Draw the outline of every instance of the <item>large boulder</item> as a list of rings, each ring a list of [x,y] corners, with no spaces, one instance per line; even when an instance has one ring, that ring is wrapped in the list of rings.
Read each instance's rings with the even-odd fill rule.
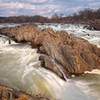
[[[7,27],[0,30],[0,34],[6,35],[12,38],[17,42],[28,42],[32,41],[32,40],[35,36],[37,30],[37,26],[33,24],[29,24],[31,25],[25,25],[13,27],[14,28]],[[39,27],[38,30],[39,32]]]
[[[41,65],[46,68],[49,69],[54,72],[60,77],[65,79],[67,77],[72,74],[81,74],[85,72],[86,71],[90,71],[93,69],[100,69],[100,48],[98,48],[94,45],[89,43],[88,41],[81,38],[75,36],[71,34],[69,35],[67,32],[63,31],[59,31],[55,32],[51,29],[43,29],[43,30],[33,25],[21,25],[23,26],[18,26],[14,28],[5,28],[0,30],[0,33],[14,38],[16,41],[21,42],[31,42],[32,47],[34,48],[38,48],[38,52],[43,55],[40,55]]]
[[[43,46],[46,53],[46,55],[50,56],[49,57],[49,61],[50,60],[57,64],[56,65],[60,72],[61,72],[62,70],[63,74],[64,77],[64,73],[68,78],[68,74],[80,74],[85,72],[86,71],[91,71],[93,69],[100,68],[100,49],[96,47],[96,46],[89,43],[88,41],[81,38],[75,37],[75,36],[71,34],[72,35],[69,35],[65,32],[64,31],[54,32],[54,31],[50,29],[46,29],[44,33],[48,34],[47,35],[43,35],[43,41],[40,42],[40,43],[42,42],[42,46]],[[47,61],[45,61],[45,67],[50,68],[51,71],[51,68],[54,72],[56,71],[52,68],[54,68],[51,62],[51,67],[49,63],[47,67]],[[56,74],[57,73],[59,75],[57,70]]]

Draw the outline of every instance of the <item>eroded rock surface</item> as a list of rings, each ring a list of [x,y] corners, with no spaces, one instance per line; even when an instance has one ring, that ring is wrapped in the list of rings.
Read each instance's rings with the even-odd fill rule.
[[[12,38],[18,42],[31,42],[32,47],[34,48],[38,48],[38,52],[41,53],[40,59],[41,61],[42,66],[54,72],[59,76],[62,78],[68,77],[69,75],[74,74],[81,74],[85,72],[86,71],[90,71],[93,69],[99,69],[100,67],[100,48],[98,48],[94,45],[89,43],[88,41],[81,38],[79,38],[71,34],[69,35],[67,32],[63,31],[59,31],[55,32],[51,29],[43,29],[43,30],[34,25],[21,25],[23,26],[19,26],[12,28],[5,28],[0,30],[0,34],[6,35]]]
[[[0,100],[52,100],[54,99],[49,99],[40,95],[31,95],[33,96],[23,93],[25,92],[16,91],[12,89],[5,86],[0,86]]]

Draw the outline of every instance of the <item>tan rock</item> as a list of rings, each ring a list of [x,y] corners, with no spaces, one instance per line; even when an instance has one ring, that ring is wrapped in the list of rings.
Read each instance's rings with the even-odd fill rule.
[[[6,35],[10,37],[12,37],[18,42],[31,42],[32,47],[34,48],[38,48],[38,51],[43,54],[45,55],[43,56],[42,57],[41,62],[43,62],[42,65],[44,67],[48,69],[49,69],[54,72],[59,76],[62,78],[64,78],[64,76],[68,76],[67,77],[72,74],[80,74],[85,72],[86,71],[90,71],[93,69],[100,69],[100,48],[98,48],[94,45],[89,43],[88,41],[81,38],[75,36],[71,34],[70,35],[66,32],[64,31],[60,31],[54,32],[53,29],[43,29],[43,30],[33,25],[21,25],[23,26],[18,26],[14,28],[5,28],[0,30],[0,33]]]

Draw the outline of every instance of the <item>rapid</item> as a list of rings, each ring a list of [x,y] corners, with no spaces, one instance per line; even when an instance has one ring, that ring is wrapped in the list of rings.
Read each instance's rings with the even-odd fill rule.
[[[100,94],[99,96],[100,88],[100,72],[99,70],[91,72],[91,73],[88,72],[84,75],[78,77],[73,75],[73,78],[71,79],[67,79],[67,81],[65,81],[61,79],[56,75],[52,72],[46,69],[42,68],[39,59],[40,54],[37,53],[37,49],[32,49],[30,43],[16,43],[8,37],[1,35],[0,36],[0,84],[8,86],[8,87],[16,89],[16,90],[20,90],[32,95],[33,94],[41,94],[50,98],[53,98],[63,100],[100,100]],[[64,30],[68,32],[70,34],[74,34],[79,37],[81,37],[88,40],[89,42],[94,44],[100,47],[100,31],[96,31],[87,29],[89,27],[85,25],[81,25],[61,24],[43,24],[37,23],[39,27],[43,28],[53,28],[55,31],[60,30]],[[8,24],[0,24],[0,28],[7,27],[12,27],[20,25],[21,24],[12,24],[6,23]],[[9,44],[9,40],[11,40],[11,44]]]

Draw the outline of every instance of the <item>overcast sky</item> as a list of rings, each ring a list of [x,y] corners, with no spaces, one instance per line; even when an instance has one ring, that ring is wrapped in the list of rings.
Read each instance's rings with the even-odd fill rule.
[[[13,16],[26,15],[30,16],[31,14],[31,16],[36,15],[49,16],[55,13],[68,15],[83,9],[86,8],[91,8],[96,9],[100,7],[100,0],[0,0],[0,16]]]

